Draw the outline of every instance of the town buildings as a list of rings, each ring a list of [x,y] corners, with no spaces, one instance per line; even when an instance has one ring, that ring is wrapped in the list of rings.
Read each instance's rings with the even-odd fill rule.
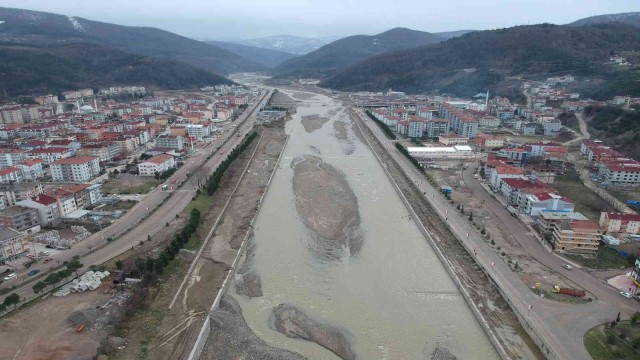
[[[5,264],[19,259],[27,255],[28,250],[26,238],[26,235],[14,229],[6,227],[0,226],[0,264],[4,265]]]
[[[561,252],[566,252],[587,255],[595,255],[598,250],[598,246],[600,239],[600,228],[597,222],[586,220],[580,220],[578,221],[562,221],[554,224],[552,229],[553,237],[553,245],[555,250]]]

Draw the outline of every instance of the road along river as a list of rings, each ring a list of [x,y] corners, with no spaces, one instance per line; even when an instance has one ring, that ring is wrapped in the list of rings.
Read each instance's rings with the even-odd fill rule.
[[[245,321],[254,334],[273,348],[285,349],[311,359],[450,359],[497,359],[497,354],[460,293],[403,205],[373,154],[363,142],[340,101],[322,94],[284,90],[286,94],[300,101],[297,112],[285,127],[290,138],[256,221],[250,244],[227,295],[239,304]]]

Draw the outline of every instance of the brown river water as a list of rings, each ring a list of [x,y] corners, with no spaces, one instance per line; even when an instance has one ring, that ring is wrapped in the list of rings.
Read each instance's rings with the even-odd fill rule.
[[[458,359],[498,359],[497,354],[454,283],[413,221],[371,151],[356,134],[356,126],[339,100],[321,94],[301,93],[285,90],[288,95],[300,101],[297,112],[285,127],[290,138],[256,221],[253,270],[260,278],[263,295],[252,298],[237,294],[233,286],[228,291],[240,304],[246,322],[256,335],[272,346],[295,352],[311,359],[340,359],[337,355],[315,343],[285,336],[269,325],[273,309],[280,304],[292,305],[317,321],[343,330],[352,341],[352,349],[359,359],[431,359],[436,347],[446,349]],[[303,119],[314,122],[303,125]]]

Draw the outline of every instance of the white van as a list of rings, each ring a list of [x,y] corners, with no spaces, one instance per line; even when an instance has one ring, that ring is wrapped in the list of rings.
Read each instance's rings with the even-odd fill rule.
[[[17,275],[15,272],[10,274],[5,277],[4,278],[5,282],[6,281],[13,279],[17,277]]]

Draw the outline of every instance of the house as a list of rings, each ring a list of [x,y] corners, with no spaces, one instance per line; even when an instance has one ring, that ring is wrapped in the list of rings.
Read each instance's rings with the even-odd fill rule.
[[[459,145],[465,145],[469,142],[469,137],[467,137],[451,133],[450,133],[438,136],[438,141],[444,145],[446,146]]]
[[[99,175],[100,171],[99,159],[97,157],[87,156],[80,156],[82,157],[68,158],[59,160],[52,163],[50,167],[53,181],[64,182],[85,182],[98,175]]]
[[[511,177],[501,178],[499,185],[499,190],[507,200],[521,210],[526,209],[527,203],[527,197],[531,195],[537,195],[545,193],[551,193],[555,190],[548,185],[539,181],[529,180],[523,177],[517,178]]]
[[[0,183],[1,183],[21,182],[23,180],[22,173],[18,168],[14,167],[10,167],[5,169],[0,170]]]
[[[54,198],[47,195],[42,194],[34,197],[17,202],[17,205],[30,208],[36,210],[38,214],[38,218],[41,225],[44,226],[56,221],[62,217],[61,213],[59,208],[57,199]]]
[[[39,225],[40,225],[37,212],[33,209],[20,206],[12,206],[7,208],[0,210],[0,226],[12,228],[22,232],[32,232],[34,233],[39,231]]]
[[[497,154],[500,157],[510,158],[510,159],[519,161],[521,162],[526,159],[526,158],[528,154],[526,150],[526,149],[519,147],[515,147],[513,148],[504,148],[498,151]]]
[[[61,217],[63,217],[70,214],[78,209],[74,194],[72,192],[62,189],[57,189],[46,192],[45,195],[52,198],[56,200],[56,204],[58,207]]]
[[[43,161],[39,159],[35,160],[26,160],[16,166],[21,172],[23,179],[29,181],[37,180],[45,176],[45,172],[42,165]]]
[[[156,146],[161,148],[165,148],[174,149],[180,151],[184,148],[184,138],[180,136],[166,135],[160,135],[156,140]]]
[[[486,148],[491,149],[500,148],[504,146],[504,139],[488,134],[478,134],[474,141],[477,146],[481,148]]]
[[[586,220],[579,220],[577,221],[562,221],[554,224],[552,230],[553,247],[555,251],[573,253],[587,255],[595,255],[598,250],[598,246],[600,239],[600,228],[597,222]]]
[[[554,137],[558,135],[560,130],[561,130],[562,126],[561,122],[557,121],[548,121],[543,124],[544,136],[549,136]]]
[[[636,214],[627,214],[617,213],[601,212],[599,223],[601,230],[609,235],[613,234],[625,236],[632,235],[638,235],[640,232],[640,215]]]
[[[138,164],[138,168],[140,176],[153,176],[157,173],[161,173],[174,167],[175,167],[175,161],[173,156],[166,154],[162,154],[153,157],[145,161]]]
[[[0,227],[0,264],[4,265],[8,262],[14,261],[26,256],[28,249],[26,235],[14,229],[7,227]]]
[[[522,129],[523,135],[528,136],[530,136],[535,135],[536,127],[537,129],[537,124],[535,123],[526,123],[522,125]]]
[[[99,162],[109,161],[121,153],[121,149],[118,143],[113,142],[109,142],[105,141],[92,144],[84,144],[82,148],[78,151],[78,155],[84,157],[88,156],[93,157],[97,157],[99,160]]]

